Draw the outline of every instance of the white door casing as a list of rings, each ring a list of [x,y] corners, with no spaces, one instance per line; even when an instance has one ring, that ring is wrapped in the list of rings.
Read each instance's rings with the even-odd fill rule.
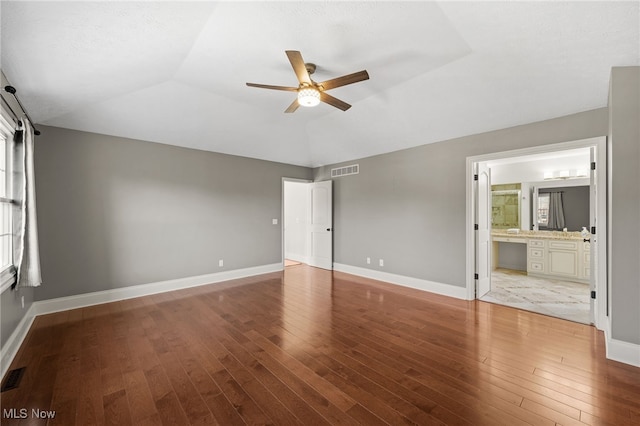
[[[479,155],[467,157],[467,174],[468,178],[466,187],[467,203],[466,215],[468,232],[466,239],[467,254],[466,261],[467,276],[466,281],[467,295],[468,301],[480,297],[477,295],[478,281],[473,279],[477,266],[477,237],[472,228],[477,221],[476,214],[478,200],[476,190],[476,182],[472,179],[477,170],[477,164],[494,160],[553,152],[559,152],[579,148],[594,147],[596,155],[596,173],[591,175],[592,180],[591,184],[592,192],[590,198],[595,204],[592,208],[594,212],[590,219],[591,226],[596,226],[596,234],[592,235],[589,245],[591,267],[590,268],[591,286],[595,286],[596,299],[592,300],[593,306],[591,310],[595,326],[600,330],[605,330],[609,323],[608,298],[608,290],[607,282],[610,277],[607,268],[607,241],[610,224],[607,224],[607,216],[610,205],[607,199],[607,191],[611,189],[607,185],[607,151],[608,147],[606,137],[602,136],[591,138],[571,141]],[[536,215],[533,211],[531,221],[536,221]]]
[[[327,181],[309,183],[311,207],[310,234],[310,248],[309,265],[329,270],[333,270],[333,263],[332,250],[333,244],[332,237],[333,233],[332,216],[332,180]]]

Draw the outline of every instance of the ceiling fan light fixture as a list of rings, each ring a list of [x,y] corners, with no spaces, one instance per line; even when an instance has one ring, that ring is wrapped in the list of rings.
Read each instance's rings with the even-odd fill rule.
[[[348,85],[369,79],[368,72],[364,70],[354,73],[331,79],[318,83],[311,80],[311,73],[312,75],[317,67],[311,63],[305,63],[299,51],[287,50],[285,52],[300,84],[296,87],[267,85],[246,82],[246,86],[283,91],[297,92],[297,96],[285,110],[284,113],[294,113],[300,106],[309,107],[313,107],[323,102],[343,111],[347,111],[351,105],[326,93],[327,90]]]
[[[298,91],[298,102],[301,106],[310,107],[317,106],[320,102],[320,93],[317,89],[308,87],[307,88],[303,88]]]

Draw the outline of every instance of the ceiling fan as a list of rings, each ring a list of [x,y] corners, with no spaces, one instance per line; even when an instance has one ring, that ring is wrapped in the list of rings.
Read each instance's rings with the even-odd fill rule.
[[[369,79],[367,71],[365,70],[317,83],[311,79],[311,75],[315,72],[316,65],[312,63],[305,63],[300,52],[290,50],[285,51],[299,82],[299,87],[292,87],[268,85],[252,83],[246,83],[247,86],[254,87],[277,90],[297,92],[297,97],[284,112],[289,113],[295,112],[300,105],[309,107],[318,105],[322,101],[339,109],[345,111],[351,107],[351,105],[328,94],[325,92],[328,90]]]

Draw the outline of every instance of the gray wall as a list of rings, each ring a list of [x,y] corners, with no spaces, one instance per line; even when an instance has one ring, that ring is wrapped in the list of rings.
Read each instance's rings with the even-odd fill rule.
[[[527,269],[527,244],[506,242],[498,242],[498,253],[492,253],[492,256],[498,255],[498,267],[515,270],[526,271]]]
[[[334,260],[339,263],[393,273],[462,287],[466,286],[466,221],[466,157],[607,135],[608,116],[606,107],[559,118],[422,146],[392,153],[348,162],[360,164],[360,174],[334,179]],[[331,168],[345,163],[317,168],[314,172],[316,180],[329,179]],[[366,256],[384,259],[385,267],[379,267],[376,259],[370,266],[366,264]]]
[[[609,195],[612,205],[609,219],[611,228],[609,252],[610,278],[610,304],[612,335],[614,339],[640,344],[640,166],[640,67],[621,67],[612,69],[609,99],[610,128],[609,141],[609,153],[611,162]]]
[[[0,295],[0,347],[3,347],[22,319],[32,304],[34,299],[34,288],[25,288],[16,290],[7,290]],[[21,300],[22,295],[24,298],[25,305],[22,309]]]
[[[572,187],[539,188],[539,193],[562,192],[565,221],[565,227],[570,231],[580,231],[584,226],[589,230],[590,223],[589,218],[590,212],[589,208],[590,190],[589,186],[576,186]]]
[[[36,299],[41,300],[263,265],[282,262],[281,216],[282,202],[282,177],[310,179],[311,169],[270,162],[52,127],[39,126],[43,134],[36,139],[35,168],[43,285],[36,290]],[[224,268],[218,267],[218,259],[224,259]],[[272,225],[272,218],[278,218],[278,225]]]

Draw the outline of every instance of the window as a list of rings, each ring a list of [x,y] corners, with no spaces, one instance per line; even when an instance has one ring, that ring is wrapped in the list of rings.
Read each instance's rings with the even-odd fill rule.
[[[537,221],[538,227],[548,227],[549,211],[550,197],[549,193],[543,193],[538,195],[538,200]]]
[[[14,203],[12,197],[12,167],[13,135],[14,131],[9,123],[3,114],[0,118],[0,280],[1,290],[3,291],[12,283],[14,274],[13,261],[13,223],[12,212]]]

